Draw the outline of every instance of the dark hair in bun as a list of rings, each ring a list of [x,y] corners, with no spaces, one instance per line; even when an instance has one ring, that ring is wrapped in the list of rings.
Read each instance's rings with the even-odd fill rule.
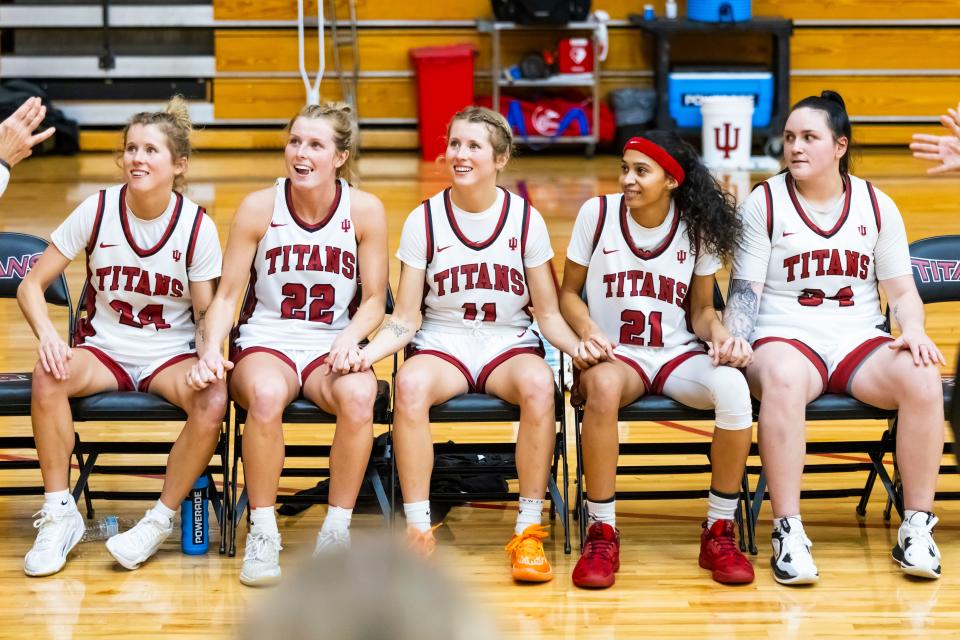
[[[844,100],[837,92],[830,90],[823,90],[819,96],[809,96],[796,103],[791,109],[790,114],[801,108],[807,108],[819,110],[825,113],[827,123],[835,140],[844,136],[847,140],[847,148],[839,163],[840,174],[847,175],[850,171],[850,156],[853,143],[850,118],[846,110]]]

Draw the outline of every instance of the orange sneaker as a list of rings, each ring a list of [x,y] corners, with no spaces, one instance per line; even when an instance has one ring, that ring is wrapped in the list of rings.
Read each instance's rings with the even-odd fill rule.
[[[506,553],[510,556],[512,568],[512,576],[515,580],[525,582],[548,582],[553,576],[551,567],[546,557],[542,542],[549,534],[541,525],[530,525],[519,535],[515,534],[505,548]]]
[[[436,548],[436,540],[433,533],[442,523],[436,525],[425,531],[421,531],[415,527],[407,526],[407,534],[408,548],[417,555],[424,558],[431,556]]]

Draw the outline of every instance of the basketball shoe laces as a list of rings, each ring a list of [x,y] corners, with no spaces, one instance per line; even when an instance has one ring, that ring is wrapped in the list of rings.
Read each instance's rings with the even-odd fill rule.
[[[732,521],[728,521],[725,525],[723,535],[715,536],[711,536],[711,540],[717,547],[718,552],[715,556],[725,564],[736,564],[739,559],[739,549],[735,540],[732,534],[732,529],[733,525]]]
[[[272,556],[279,553],[283,548],[278,542],[274,540],[275,536],[260,532],[251,532],[245,550],[245,560],[253,560],[261,562],[269,562],[274,563],[278,560]]]
[[[62,516],[57,516],[45,509],[41,509],[31,517],[37,518],[33,523],[33,527],[39,530],[34,546],[35,550],[45,550],[54,546],[59,536],[63,521]]]
[[[932,549],[938,558],[940,555],[939,549],[932,537],[932,531],[935,525],[938,523],[939,519],[931,514],[921,513],[924,517],[924,522],[920,524],[914,523],[913,519],[906,521],[905,526],[907,537],[917,541],[921,541]]]
[[[157,543],[157,539],[162,537],[169,533],[169,528],[164,526],[161,522],[153,517],[147,516],[126,532],[129,536],[133,538],[134,546],[138,549],[144,549],[152,547]]]
[[[542,546],[542,540],[548,537],[549,533],[544,529],[542,525],[531,525],[526,528],[521,535],[515,536],[510,541],[505,547],[505,552],[512,557],[515,553],[524,561],[531,560],[535,561],[544,554]]]
[[[610,540],[602,538],[596,538],[588,541],[584,546],[582,557],[587,561],[593,562],[596,561],[605,561],[613,564],[616,551],[616,539]]]

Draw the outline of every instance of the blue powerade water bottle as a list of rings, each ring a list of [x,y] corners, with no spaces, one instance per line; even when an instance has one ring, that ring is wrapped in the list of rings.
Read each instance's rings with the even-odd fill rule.
[[[206,554],[209,548],[207,496],[209,481],[207,475],[202,475],[197,480],[187,497],[182,503],[181,514],[181,545],[184,553],[192,555]]]

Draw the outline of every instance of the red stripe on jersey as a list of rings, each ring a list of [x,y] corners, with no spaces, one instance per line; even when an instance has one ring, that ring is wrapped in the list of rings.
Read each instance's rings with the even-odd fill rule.
[[[468,391],[472,392],[476,392],[477,388],[472,376],[467,366],[453,355],[438,350],[428,349],[422,349],[420,350],[413,348],[411,344],[405,355],[405,361],[415,356],[422,355],[432,355],[451,364],[459,370],[465,378],[468,385]]]
[[[428,199],[423,202],[424,212],[425,234],[426,242],[426,265],[428,265],[432,262],[434,255],[434,244],[433,233],[432,216],[430,200]]]
[[[257,305],[257,299],[255,290],[255,286],[257,278],[256,265],[251,266],[249,282],[244,296],[238,321],[231,331],[229,342],[229,351],[231,359],[237,351],[235,343],[239,335],[240,326],[246,323],[253,314]]]
[[[596,250],[601,236],[605,221],[608,204],[608,198],[605,196],[599,196],[599,213],[595,232],[593,240],[593,245],[591,254]]]
[[[634,255],[639,258],[645,260],[650,260],[659,256],[671,245],[678,229],[681,216],[680,210],[675,206],[673,219],[670,230],[662,242],[652,250],[648,251],[640,249],[636,246],[629,231],[627,220],[627,210],[625,199],[621,197],[620,216],[620,223],[622,233],[629,247]]]
[[[149,392],[150,385],[157,375],[167,368],[186,360],[197,357],[197,353],[193,352],[189,353],[183,353],[173,357],[163,363],[158,367],[146,378],[139,382],[137,390],[144,393]]]
[[[485,387],[487,381],[496,368],[515,356],[527,354],[536,355],[543,359],[545,352],[541,343],[541,347],[518,347],[510,349],[498,355],[478,372],[478,376],[475,391],[478,393],[486,393]]]
[[[849,393],[851,380],[855,372],[866,359],[885,343],[892,342],[893,338],[889,336],[877,336],[863,342],[841,360],[829,380],[826,390],[832,393]]]
[[[498,186],[504,193],[503,203],[498,222],[491,236],[486,240],[479,242],[474,242],[468,239],[463,233],[459,227],[453,212],[451,197],[451,188],[448,187],[444,192],[443,196],[447,217],[453,231],[457,238],[466,246],[475,250],[481,250],[491,245],[498,237],[504,228],[510,203],[510,193]]]
[[[96,215],[91,233],[91,236],[86,247],[86,251],[88,256],[94,249],[98,237],[105,208],[105,199],[106,191],[102,189],[99,193],[99,197]]]
[[[771,188],[767,182],[764,182],[760,184],[764,191],[766,206],[766,218],[768,238],[772,241],[773,231],[773,225],[774,221],[773,214],[773,201]]]
[[[205,213],[205,209],[202,207],[198,207],[198,211],[194,222],[190,237],[186,261],[186,266],[189,270],[190,265],[191,267],[195,247],[203,217]]]
[[[651,390],[651,384],[648,377],[642,368],[637,362],[626,356],[621,354],[615,354],[615,357],[628,365],[636,371],[644,385],[645,393],[649,393]]]
[[[672,359],[663,365],[655,375],[654,379],[651,386],[651,393],[661,396],[665,384],[670,375],[682,364],[689,359],[693,357],[705,353],[699,349],[698,350],[686,352]]]
[[[117,390],[123,392],[131,392],[135,390],[134,384],[132,379],[125,369],[114,360],[105,352],[95,347],[84,345],[77,347],[79,348],[88,351],[104,365],[114,377],[117,382],[118,388]]]
[[[872,206],[876,222],[878,233],[881,228],[881,214],[879,204],[872,183],[868,181],[866,183]]]
[[[843,175],[844,189],[844,202],[842,212],[835,225],[830,230],[823,230],[812,221],[807,215],[800,203],[796,193],[794,181],[790,173],[787,173],[785,181],[790,198],[798,214],[804,222],[812,231],[825,238],[831,237],[837,233],[845,222],[848,216],[851,202],[852,192],[849,176]]]
[[[291,216],[298,226],[309,232],[313,232],[322,228],[330,221],[339,206],[342,195],[342,187],[339,178],[335,182],[335,196],[329,210],[322,220],[313,224],[308,223],[301,218],[296,211],[293,203],[291,189],[291,181],[287,177],[284,187],[285,201]]]
[[[130,230],[127,216],[128,212],[125,202],[126,185],[124,185],[119,192],[119,211],[121,226],[127,242],[133,251],[140,257],[149,257],[157,253],[166,243],[169,239],[177,225],[181,213],[183,202],[183,195],[175,191],[176,203],[167,228],[157,244],[148,249],[143,249],[138,246],[135,241]]]
[[[528,200],[524,200],[524,205],[521,235],[521,261],[525,255],[525,250],[529,227],[530,217],[530,204]]]

